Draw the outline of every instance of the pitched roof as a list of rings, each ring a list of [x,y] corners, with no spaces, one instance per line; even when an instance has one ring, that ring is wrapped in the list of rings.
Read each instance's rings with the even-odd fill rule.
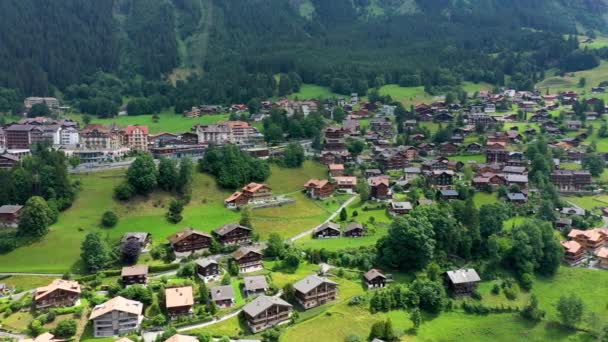
[[[297,282],[293,285],[294,289],[300,292],[305,294],[309,292],[320,285],[326,283],[330,284],[337,285],[337,283],[326,278],[318,276],[313,274],[306,277]]]
[[[234,258],[234,259],[238,260],[245,256],[251,252],[261,255],[263,254],[258,250],[254,248],[250,247],[240,247],[239,249],[235,251],[232,255]]]
[[[243,307],[243,311],[247,314],[253,317],[257,316],[259,314],[274,305],[284,306],[288,307],[292,307],[292,305],[285,301],[277,297],[273,297],[264,295],[259,296],[251,302],[247,304]]]
[[[412,209],[412,205],[409,201],[401,202],[395,202],[391,201],[390,204],[392,209],[410,210]]]
[[[460,269],[458,270],[448,271],[447,274],[450,280],[454,284],[459,284],[466,283],[477,282],[481,281],[480,277],[474,269]]]
[[[67,280],[59,279],[55,279],[48,285],[44,287],[40,287],[36,289],[35,295],[35,299],[37,300],[47,295],[48,294],[57,290],[62,290],[75,293],[81,293],[80,284],[76,281]]]
[[[165,342],[198,342],[198,340],[196,337],[192,336],[177,334],[174,335],[164,341]]]
[[[345,227],[344,232],[344,233],[357,229],[364,229],[363,225],[360,223],[356,222],[352,222]]]
[[[40,335],[39,335],[33,339],[21,339],[20,342],[57,342],[64,341],[66,340],[60,339],[56,339],[53,334],[49,333],[50,332],[46,332]]]
[[[334,180],[340,185],[356,185],[357,183],[357,178],[352,176],[342,176],[338,177],[333,177]]]
[[[148,126],[142,125],[128,125],[124,130],[126,134],[131,135],[137,129],[141,130],[143,135],[144,134],[147,135],[148,133]]]
[[[344,170],[344,165],[342,164],[331,164],[327,167],[329,167],[329,170],[333,171],[340,170]]]
[[[211,297],[213,301],[217,301],[230,300],[234,299],[235,297],[234,291],[231,285],[223,285],[221,286],[215,286],[210,288]]]
[[[149,266],[147,265],[135,265],[133,266],[123,267],[121,271],[121,276],[123,277],[128,276],[132,276],[147,275],[148,273]]]
[[[270,188],[265,184],[252,182],[242,188],[243,192],[255,192],[259,190],[264,187]]]
[[[89,320],[93,320],[107,313],[114,311],[118,311],[137,315],[141,315],[143,311],[143,305],[141,302],[130,300],[120,296],[117,296],[101,304],[95,306],[92,311]]]
[[[20,211],[23,207],[24,206],[18,205],[4,205],[0,206],[0,214],[14,214]]]
[[[228,223],[213,231],[215,233],[221,236],[225,235],[237,229],[242,229],[250,231],[253,230],[250,228],[239,224],[233,223]]]
[[[180,307],[185,306],[193,306],[194,302],[192,287],[190,286],[170,288],[165,289],[166,304],[166,308]]]
[[[261,275],[258,276],[254,276],[244,277],[243,282],[244,282],[245,290],[250,291],[254,291],[263,290],[269,287],[265,276]]]
[[[595,252],[595,254],[598,258],[607,259],[608,259],[608,247],[601,247],[600,249]]]
[[[307,188],[311,187],[319,189],[325,186],[329,181],[325,179],[321,180],[322,179],[309,179],[304,185],[305,188]]]
[[[315,233],[318,232],[322,231],[326,229],[336,230],[336,231],[340,232],[340,225],[339,225],[336,223],[329,221],[330,222],[326,222],[316,227],[314,230]]]
[[[133,238],[137,239],[140,243],[143,242],[150,237],[151,234],[150,234],[146,232],[128,232],[123,235],[123,236],[121,240],[122,244]]]
[[[196,230],[190,227],[189,227],[184,230],[180,232],[178,232],[172,235],[168,238],[172,245],[192,235],[200,235],[205,236],[209,238],[211,238],[211,236],[207,233]]]
[[[216,264],[217,266],[218,262],[216,260],[209,258],[204,258],[196,260],[196,264],[204,268],[208,267],[209,265]]]
[[[378,277],[380,277],[386,279],[386,276],[381,272],[377,269],[372,269],[370,270],[364,274],[364,278],[369,281],[370,281]]]
[[[242,195],[242,192],[237,192],[239,191],[235,192],[230,196],[223,201],[226,203],[232,202],[234,201]]]
[[[577,253],[583,248],[581,244],[576,241],[572,240],[568,241],[561,241],[560,243],[564,248],[567,252],[575,254]]]

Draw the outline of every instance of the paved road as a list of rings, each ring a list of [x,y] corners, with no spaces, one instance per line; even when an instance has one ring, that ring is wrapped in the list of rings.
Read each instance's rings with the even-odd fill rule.
[[[341,210],[346,207],[351,203],[357,198],[357,195],[354,195],[351,197],[346,201],[326,220],[321,224],[323,224],[328,222],[332,220],[337,216],[338,216]],[[318,226],[316,226],[304,232],[298,234],[291,238],[290,239],[291,243],[306,236],[310,235]]]
[[[6,338],[20,340],[18,341],[25,339],[26,337],[26,335],[19,334],[15,334],[3,331],[0,330],[0,338]]]
[[[187,326],[183,327],[177,329],[178,332],[183,332],[200,328],[203,328],[223,321],[227,320],[240,314],[242,310],[243,309],[240,309],[236,311],[218,318],[214,318],[213,320],[206,322]]]

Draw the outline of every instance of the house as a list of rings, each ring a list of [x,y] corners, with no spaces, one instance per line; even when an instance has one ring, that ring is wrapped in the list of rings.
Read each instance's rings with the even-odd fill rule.
[[[585,250],[583,246],[577,241],[572,240],[570,241],[561,241],[560,243],[564,249],[564,259],[568,264],[572,266],[576,265],[580,263],[584,260],[585,254]]]
[[[192,336],[177,334],[175,334],[163,342],[198,342],[198,340],[196,337]],[[118,342],[123,342],[121,341],[115,341]]]
[[[595,252],[595,256],[597,257],[598,261],[598,266],[604,268],[608,268],[608,247],[603,247],[601,248]]]
[[[458,191],[451,189],[446,189],[444,190],[440,190],[440,195],[441,199],[446,200],[450,200],[457,199],[459,198],[459,194]]]
[[[336,164],[340,164],[348,161],[352,158],[351,157],[350,153],[347,151],[322,151],[321,154],[320,158],[320,162],[325,165]]]
[[[382,169],[386,172],[392,170],[400,170],[409,165],[409,161],[405,155],[393,149],[385,149],[380,152],[375,158],[378,163]]]
[[[7,154],[0,154],[0,169],[9,169],[13,167],[19,163],[20,159],[20,158],[11,154],[5,153]],[[2,148],[4,147],[0,146],[0,150],[4,149]]]
[[[204,258],[196,260],[196,268],[198,276],[202,279],[206,281],[215,280],[219,279],[221,273],[219,265],[217,261],[213,259],[209,258]]]
[[[573,215],[584,216],[586,213],[585,209],[584,209],[580,207],[563,207],[560,212],[561,214],[566,215]]]
[[[34,300],[36,309],[42,309],[54,307],[67,307],[76,305],[79,300],[81,292],[81,288],[79,283],[75,281],[59,279],[55,279],[47,286],[36,288],[34,295]]]
[[[329,164],[328,169],[329,167],[329,172],[331,177],[339,177],[344,175],[344,165],[342,164]]]
[[[150,234],[146,232],[127,232],[122,236],[121,240],[121,244],[123,245],[130,241],[134,240],[138,242],[141,249],[144,250],[151,244],[151,234]]]
[[[23,208],[23,206],[19,205],[2,205],[0,208],[0,227],[17,227],[19,222],[19,218]]]
[[[334,177],[333,179],[336,183],[336,185],[337,189],[343,192],[349,193],[353,193],[356,192],[357,180],[357,178],[352,176],[342,176],[340,177]]]
[[[514,174],[506,174],[505,176],[504,174],[504,179],[507,185],[511,186],[514,185],[518,186],[521,189],[526,189],[528,186],[528,176],[526,175]]]
[[[378,176],[368,179],[368,184],[370,185],[371,189],[370,193],[370,197],[377,200],[384,200],[388,199],[392,197],[392,193],[390,187],[390,176]]]
[[[224,225],[217,229],[213,230],[213,236],[220,242],[225,245],[245,244],[251,242],[252,234],[253,230],[251,228],[238,224],[234,223],[230,223]]]
[[[577,242],[585,249],[592,252],[597,250],[605,244],[608,239],[608,228],[597,228],[595,229],[587,230],[583,230],[573,229],[568,233],[568,238]]]
[[[356,222],[351,222],[353,223],[348,224],[344,230],[342,234],[346,237],[360,237],[364,236],[365,232],[364,226],[360,223]]]
[[[476,154],[481,153],[482,149],[482,145],[474,142],[467,145],[466,144],[465,150],[467,153]]]
[[[460,269],[446,272],[445,279],[447,283],[449,288],[454,295],[469,295],[475,291],[479,282],[481,281],[480,277],[474,269]]]
[[[93,335],[96,337],[108,337],[126,335],[139,331],[141,323],[143,320],[143,303],[136,301],[127,299],[118,295],[102,304],[97,305],[93,308],[89,318],[90,321],[93,321]]]
[[[363,275],[364,280],[366,285],[367,285],[368,289],[379,288],[383,288],[385,287],[387,282],[387,278],[380,270],[376,269],[371,269]]]
[[[257,333],[289,320],[292,314],[293,309],[292,305],[277,297],[261,295],[244,306],[242,310],[245,321],[253,333]]]
[[[133,125],[128,125],[121,133],[123,138],[122,142],[123,146],[128,146],[131,150],[142,151],[148,151],[148,135],[149,135],[147,126]]]
[[[244,187],[239,191],[234,193],[228,198],[224,201],[226,206],[229,208],[237,208],[248,204],[255,203],[262,203],[268,201],[272,199],[272,189],[268,185],[252,182]]]
[[[243,281],[245,294],[248,296],[251,296],[263,294],[269,289],[269,285],[265,276],[260,275],[258,276],[254,276],[244,277]]]
[[[198,143],[203,144],[213,144],[220,145],[229,143],[239,145],[251,145],[261,137],[261,135],[254,126],[244,121],[227,121],[223,123],[203,125],[195,125],[191,130],[198,135]]]
[[[425,171],[425,175],[429,181],[430,184],[436,187],[445,187],[453,185],[454,171],[450,170],[434,170],[432,171]]]
[[[486,163],[490,164],[499,163],[506,163],[509,159],[509,153],[511,152],[505,149],[501,149],[487,148],[486,151]]]
[[[590,172],[587,170],[554,170],[551,175],[551,181],[559,191],[564,192],[579,192],[585,190],[586,187],[590,186],[592,182],[592,178]]]
[[[450,142],[446,142],[441,144],[440,145],[439,150],[440,154],[445,155],[450,155],[457,154],[460,148],[460,145],[456,143]]]
[[[421,169],[418,167],[408,167],[403,169],[403,180],[408,183],[414,179],[420,176],[422,173]]]
[[[148,273],[149,269],[148,265],[133,265],[135,266],[122,267],[121,273],[122,283],[125,285],[141,284],[143,285],[147,284]]]
[[[402,202],[398,202],[392,201],[391,200],[389,208],[389,212],[393,215],[402,215],[407,214],[413,209],[411,203],[407,201]]]
[[[182,287],[166,288],[165,291],[165,305],[168,315],[173,319],[179,316],[186,315],[190,316],[193,312],[192,308],[194,304],[193,290],[191,286],[186,286]]]
[[[210,247],[212,240],[212,236],[204,232],[201,232],[189,227],[184,230],[180,232],[176,233],[168,238],[170,242],[172,248],[175,252],[180,253],[193,253]]]
[[[239,272],[244,273],[252,272],[257,271],[263,269],[262,261],[263,257],[262,253],[256,249],[249,247],[241,247],[231,255],[237,263],[239,267]]]
[[[219,286],[214,286],[210,288],[211,300],[217,307],[222,308],[227,308],[233,306],[235,303],[235,296],[233,288],[231,285],[223,285]]]
[[[346,144],[345,140],[341,138],[339,139],[326,138],[323,145],[324,149],[324,150],[331,151],[342,151],[346,149]]]
[[[554,223],[554,227],[559,230],[562,231],[563,231],[572,227],[572,219],[568,218],[558,218]]]
[[[29,149],[31,145],[48,140],[44,133],[44,128],[36,125],[26,125],[14,124],[4,129],[5,143],[5,147],[8,149]]]
[[[313,233],[313,237],[316,238],[336,238],[340,237],[341,234],[340,225],[330,221],[329,221],[320,225],[314,229]]]
[[[311,198],[315,199],[319,199],[326,198],[332,195],[335,190],[335,185],[327,180],[323,179],[324,180],[318,179],[309,179],[304,185],[305,191],[307,195]]]
[[[564,122],[564,126],[569,130],[578,130],[582,128],[582,122],[578,120],[570,120]]]
[[[507,200],[512,203],[518,204],[522,204],[527,202],[527,196],[523,193],[518,192],[516,193],[512,193],[510,192],[506,194]]]
[[[297,282],[293,285],[296,300],[301,304],[304,309],[308,309],[314,307],[324,304],[337,298],[337,283],[326,278],[315,275],[310,275]]]

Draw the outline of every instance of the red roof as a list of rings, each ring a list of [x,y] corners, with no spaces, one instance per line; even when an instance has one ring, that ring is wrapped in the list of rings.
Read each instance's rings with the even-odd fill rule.
[[[229,203],[234,201],[242,195],[242,192],[236,192],[234,193],[223,202],[228,203]]]
[[[128,135],[132,135],[135,130],[137,129],[141,130],[143,134],[147,135],[148,133],[148,127],[144,125],[128,125],[124,130],[124,132]]]

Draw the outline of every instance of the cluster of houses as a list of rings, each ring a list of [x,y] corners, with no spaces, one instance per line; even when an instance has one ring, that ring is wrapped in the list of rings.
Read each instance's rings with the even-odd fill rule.
[[[565,252],[565,261],[571,265],[578,265],[586,261],[595,261],[594,265],[601,268],[608,268],[608,228],[596,228],[588,230],[571,229],[568,235],[568,240],[561,242]]]

